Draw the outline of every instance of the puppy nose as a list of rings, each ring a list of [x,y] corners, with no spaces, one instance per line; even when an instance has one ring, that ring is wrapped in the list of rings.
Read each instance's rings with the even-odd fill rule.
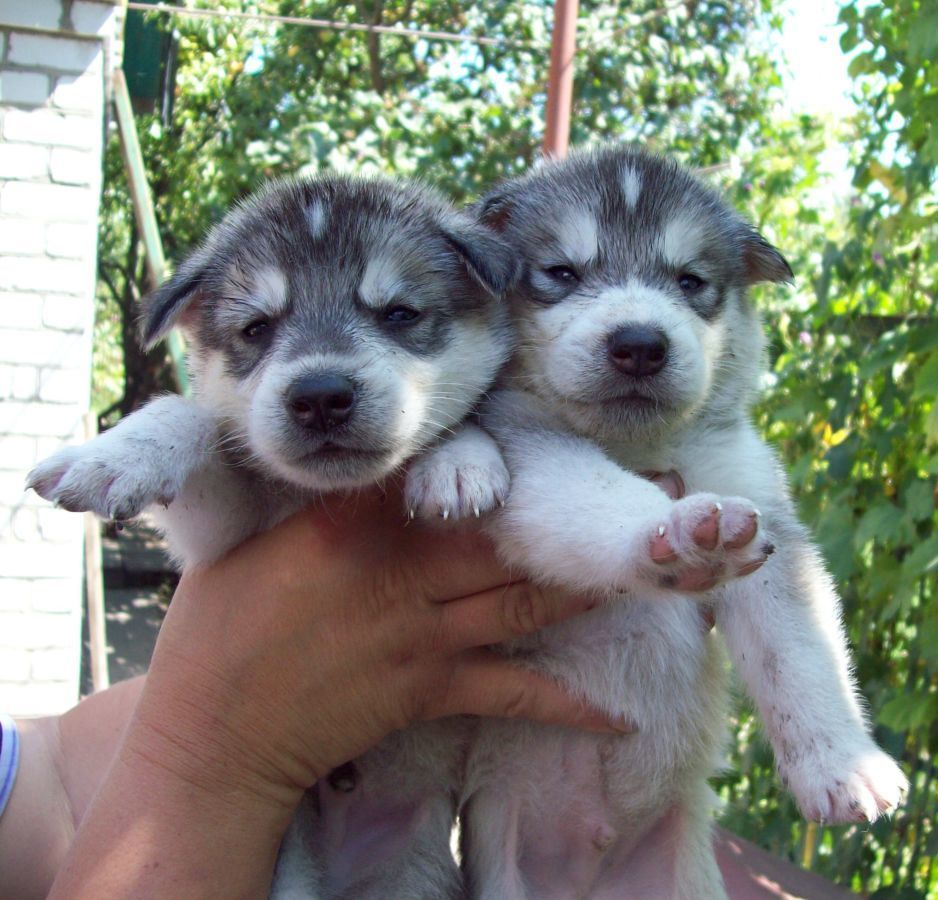
[[[300,426],[312,430],[325,431],[347,421],[351,416],[356,400],[354,385],[347,377],[334,374],[319,374],[302,377],[293,383],[287,392],[286,404],[291,415]]]
[[[620,328],[608,337],[608,356],[613,366],[624,374],[639,378],[655,375],[663,368],[667,360],[669,342],[663,331],[656,328],[642,325],[631,325]]]

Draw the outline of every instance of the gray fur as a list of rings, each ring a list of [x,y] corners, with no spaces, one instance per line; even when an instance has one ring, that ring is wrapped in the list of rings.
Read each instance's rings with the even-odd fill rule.
[[[486,722],[470,756],[464,799],[465,860],[472,896],[485,900],[552,900],[636,896],[707,899],[725,896],[710,842],[706,780],[717,768],[726,712],[722,656],[699,605],[711,604],[731,654],[762,712],[781,770],[807,817],[838,821],[872,819],[897,804],[905,777],[871,740],[850,674],[836,595],[816,552],[796,519],[780,467],[747,420],[762,362],[762,329],[745,291],[755,281],[791,279],[784,258],[716,194],[674,163],[633,150],[610,146],[549,164],[496,190],[476,207],[479,216],[519,250],[522,276],[510,299],[519,334],[519,347],[500,389],[486,402],[482,419],[501,447],[512,481],[506,506],[487,525],[507,563],[539,580],[599,595],[607,603],[588,614],[514,642],[505,652],[564,684],[593,706],[635,723],[638,732],[615,739],[511,720]],[[660,331],[668,338],[667,360],[657,374],[635,376],[612,364],[610,335],[631,326]],[[634,473],[675,469],[682,475],[689,494],[676,502]],[[674,558],[654,562],[652,544],[666,535]],[[711,587],[697,594],[679,586],[696,580]],[[670,831],[656,838],[655,825],[669,822]],[[698,536],[711,526],[715,545]]]
[[[333,176],[276,184],[232,211],[146,304],[140,333],[149,345],[178,325],[187,335],[194,398],[159,397],[86,446],[66,448],[36,468],[29,482],[42,496],[75,510],[92,510],[107,518],[130,518],[147,508],[166,533],[171,551],[181,568],[207,564],[252,534],[265,530],[327,492],[364,488],[396,472],[429,444],[468,439],[488,452],[480,431],[460,424],[492,382],[510,350],[511,334],[502,294],[515,275],[516,257],[493,232],[423,187]],[[355,763],[356,778],[324,779],[307,797],[285,842],[273,894],[325,898],[408,897],[433,899],[459,896],[462,882],[447,842],[455,812],[456,772],[465,748],[460,728],[430,724],[396,735]],[[324,376],[347,380],[355,392],[349,418],[314,429],[297,416],[290,389]],[[498,478],[472,495],[476,515],[496,504],[505,470],[492,445]],[[421,512],[440,496],[421,494]]]

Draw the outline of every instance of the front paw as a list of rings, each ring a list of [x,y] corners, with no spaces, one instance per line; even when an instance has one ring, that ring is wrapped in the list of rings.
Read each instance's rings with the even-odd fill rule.
[[[473,516],[477,518],[504,503],[509,490],[509,474],[500,456],[493,454],[486,458],[473,461],[461,461],[446,453],[431,453],[414,461],[406,475],[405,500],[410,517],[456,519]]]
[[[115,446],[105,435],[83,446],[65,448],[42,462],[28,475],[27,486],[44,498],[67,510],[75,512],[90,511],[107,520],[121,521],[133,518],[148,506],[155,504],[169,505],[182,486],[171,470],[151,461],[137,448]]]
[[[794,748],[788,748],[778,766],[783,782],[789,787],[806,819],[827,824],[873,822],[881,815],[893,812],[901,801],[908,787],[907,779],[892,758],[877,748],[869,739],[861,748],[849,753],[802,753]]]
[[[761,531],[758,510],[747,500],[735,497],[720,497],[709,494],[692,494],[674,503],[666,520],[650,525],[651,534],[644,537],[647,557],[651,564],[645,568],[654,584],[661,588],[697,591],[710,590],[722,581],[750,574],[763,565],[775,549]]]

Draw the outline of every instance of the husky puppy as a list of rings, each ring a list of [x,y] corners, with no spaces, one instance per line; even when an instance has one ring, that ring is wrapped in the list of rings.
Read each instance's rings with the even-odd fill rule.
[[[172,555],[182,568],[208,563],[255,532],[263,531],[326,492],[359,488],[381,480],[447,431],[465,467],[448,469],[442,448],[433,472],[411,479],[406,492],[412,515],[479,515],[505,497],[508,476],[494,442],[473,425],[459,425],[494,379],[511,349],[507,310],[498,298],[517,270],[516,259],[498,236],[426,189],[382,181],[327,177],[279,184],[232,211],[145,306],[142,337],[150,346],[177,325],[188,335],[194,397],[162,396],[85,446],[64,449],[36,467],[28,482],[42,496],[74,511],[90,510],[107,519],[129,519],[147,507],[167,536]],[[462,747],[448,726],[430,723],[396,736],[312,789],[283,856],[277,886],[280,896],[441,898],[460,894],[460,876],[448,847]]]
[[[486,900],[568,900],[572,898],[714,898],[726,896],[711,846],[709,777],[718,768],[726,711],[723,656],[701,613],[701,601],[712,605],[719,631],[763,718],[781,775],[807,818],[824,822],[869,822],[896,806],[906,782],[897,765],[873,743],[850,670],[837,595],[810,536],[798,522],[780,464],[747,419],[764,356],[760,319],[745,297],[749,284],[792,278],[785,259],[715,194],[674,163],[629,149],[603,148],[551,164],[495,190],[481,203],[481,219],[516,248],[524,264],[517,287],[509,294],[521,341],[503,386],[486,405],[482,420],[502,448],[512,483],[507,505],[489,524],[505,558],[537,578],[607,597],[595,611],[514,642],[505,652],[578,692],[589,704],[635,723],[635,734],[600,736],[532,723],[487,721],[470,757],[464,818],[465,858],[472,896]],[[676,500],[636,472],[680,472],[688,495]]]

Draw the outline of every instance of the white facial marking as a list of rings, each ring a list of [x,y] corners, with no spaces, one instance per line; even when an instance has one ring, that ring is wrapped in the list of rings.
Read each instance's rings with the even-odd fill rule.
[[[371,306],[379,306],[386,302],[402,289],[403,285],[399,274],[396,262],[384,253],[369,259],[360,287],[360,295],[364,303]]]
[[[317,238],[321,237],[324,231],[327,219],[327,210],[323,201],[317,199],[311,202],[305,211],[305,215],[310,233],[313,238]]]
[[[281,271],[274,267],[267,267],[257,271],[254,277],[255,287],[257,298],[262,309],[273,315],[278,315],[286,309],[288,299],[286,279]]]
[[[659,239],[660,250],[666,261],[675,268],[680,268],[698,257],[703,236],[703,228],[701,223],[684,216],[680,216],[669,221],[666,225]]]
[[[626,165],[623,169],[621,175],[621,189],[627,204],[630,209],[634,209],[637,205],[641,189],[641,178],[637,171],[630,165]]]
[[[581,208],[573,211],[564,219],[559,222],[556,231],[557,239],[559,246],[569,261],[575,263],[586,264],[594,258],[598,249],[597,225],[594,217],[589,211]]]

